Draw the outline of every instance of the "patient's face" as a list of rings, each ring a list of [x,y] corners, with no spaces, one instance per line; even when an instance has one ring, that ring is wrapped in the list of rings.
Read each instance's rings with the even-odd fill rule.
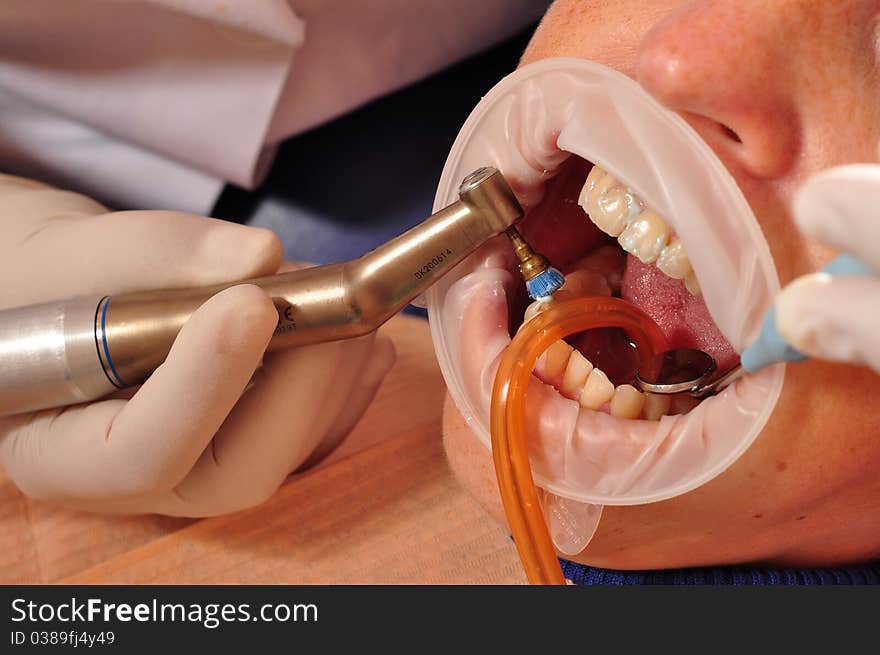
[[[550,8],[522,58],[524,64],[548,57],[569,56],[597,61],[633,77],[667,106],[682,115],[714,150],[741,187],[763,229],[783,284],[826,263],[836,254],[798,233],[789,210],[794,190],[812,173],[842,163],[876,161],[880,132],[880,0],[703,0],[683,2],[668,0],[557,0]],[[579,561],[616,568],[652,568],[767,560],[783,564],[828,564],[868,559],[880,554],[880,413],[880,377],[863,368],[812,361],[787,367],[784,391],[771,419],[753,446],[724,474],[695,491],[667,501],[643,506],[606,508],[599,531]],[[498,516],[502,516],[489,455],[470,433],[450,402],[446,407],[444,437],[451,464],[465,484]]]

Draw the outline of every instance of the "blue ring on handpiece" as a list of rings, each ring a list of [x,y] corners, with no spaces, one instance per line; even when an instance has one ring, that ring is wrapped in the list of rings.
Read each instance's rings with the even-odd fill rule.
[[[102,342],[105,358],[108,365],[117,385],[121,388],[128,386],[119,375],[112,360],[109,349],[108,343],[106,337],[106,318],[109,305],[112,297],[108,296],[103,308],[101,318],[101,328]]]

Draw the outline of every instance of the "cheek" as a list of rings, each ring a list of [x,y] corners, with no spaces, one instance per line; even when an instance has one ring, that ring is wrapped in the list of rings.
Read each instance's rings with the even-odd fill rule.
[[[451,468],[462,485],[492,517],[502,523],[506,523],[505,515],[497,486],[493,463],[489,450],[483,446],[470,430],[447,393],[444,403],[442,432],[444,448]]]
[[[630,76],[635,77],[637,51],[643,36],[653,25],[685,3],[680,0],[640,0],[637,11],[633,11],[631,0],[556,0],[548,10],[523,55],[521,65],[551,57],[576,57],[592,60],[616,69]]]
[[[773,257],[781,285],[786,285],[796,277],[816,271],[832,260],[838,253],[832,249],[808,237],[799,231],[791,215],[790,206],[797,185],[783,183],[769,185],[747,177],[741,177],[736,180],[758,220]]]
[[[810,273],[823,267],[828,264],[839,252],[825,245],[811,239],[807,239],[805,249],[805,257],[807,265],[805,268],[805,273]]]

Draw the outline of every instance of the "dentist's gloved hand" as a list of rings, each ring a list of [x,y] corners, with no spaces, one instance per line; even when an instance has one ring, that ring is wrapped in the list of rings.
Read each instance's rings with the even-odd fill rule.
[[[62,505],[94,511],[199,516],[223,513],[258,504],[270,496],[294,468],[347,433],[362,414],[395,357],[389,339],[373,335],[349,341],[315,345],[267,354],[262,368],[257,369],[278,317],[270,298],[255,285],[239,285],[217,294],[198,309],[181,331],[165,363],[129,398],[119,398],[0,419],[0,462],[25,494]],[[82,196],[0,174],[0,307],[18,306],[78,295],[209,284],[276,273],[282,261],[278,238],[268,231],[176,212],[146,211],[108,213],[104,207]],[[255,384],[242,395],[253,375]]]
[[[809,355],[829,360],[867,365],[880,374],[880,279],[866,276],[831,276],[817,273],[800,277],[787,286],[777,298],[777,327],[781,335],[794,347]],[[880,165],[861,164],[837,167],[823,172],[808,180],[799,191],[794,203],[795,220],[803,232],[832,247],[855,256],[875,271],[880,272]]]

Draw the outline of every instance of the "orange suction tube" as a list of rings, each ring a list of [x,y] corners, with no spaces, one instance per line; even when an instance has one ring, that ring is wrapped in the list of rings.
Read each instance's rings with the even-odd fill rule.
[[[582,297],[552,305],[522,327],[504,353],[494,380],[491,408],[491,437],[493,458],[498,482],[509,525],[530,584],[563,585],[565,581],[539,502],[531,470],[525,428],[525,408],[526,394],[534,366],[538,359],[551,344],[565,337],[585,330],[608,327],[618,327],[624,329],[637,348],[641,371],[652,372],[653,356],[668,349],[665,337],[654,321],[635,306],[614,297]]]

